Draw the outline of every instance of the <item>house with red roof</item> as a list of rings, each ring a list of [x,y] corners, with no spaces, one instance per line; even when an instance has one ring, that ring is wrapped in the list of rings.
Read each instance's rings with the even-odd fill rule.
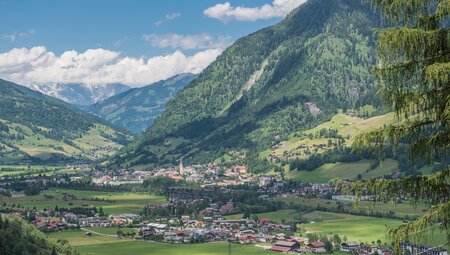
[[[324,242],[316,241],[318,242],[313,242],[308,245],[308,246],[314,254],[315,253],[319,254],[323,253],[326,253],[325,244]]]
[[[279,241],[277,241],[271,248],[272,251],[283,252],[289,252],[299,248],[300,246],[301,245],[297,242]]]
[[[222,213],[227,212],[234,210],[234,207],[233,202],[230,201],[228,202],[220,208],[220,210]]]

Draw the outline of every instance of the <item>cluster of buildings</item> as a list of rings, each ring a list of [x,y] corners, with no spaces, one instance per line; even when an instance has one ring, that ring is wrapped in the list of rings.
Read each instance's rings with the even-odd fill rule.
[[[406,255],[448,255],[448,251],[440,247],[435,247],[428,245],[420,245],[407,243],[403,243],[402,245],[401,243],[401,252]]]
[[[92,178],[92,183],[95,185],[104,185],[115,186],[129,184],[141,184],[147,179],[152,177],[152,173],[145,171],[136,171],[120,170],[110,174],[103,174],[96,176]]]
[[[272,222],[265,218],[256,221],[247,219],[234,219],[202,220],[198,220],[192,219],[188,216],[182,216],[180,221],[181,225],[174,227],[169,222],[165,223],[156,222],[144,223],[139,232],[144,238],[152,238],[156,236],[161,236],[160,240],[173,243],[190,243],[194,239],[200,239],[204,242],[217,241],[228,241],[241,244],[264,243],[269,243],[287,239],[285,235],[281,232],[286,231],[291,231],[291,226]]]

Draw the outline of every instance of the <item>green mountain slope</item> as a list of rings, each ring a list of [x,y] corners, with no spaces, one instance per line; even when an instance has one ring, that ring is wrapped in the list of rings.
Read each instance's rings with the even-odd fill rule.
[[[117,130],[95,117],[83,112],[72,106],[57,99],[53,98],[19,85],[0,79],[0,163],[9,163],[29,161],[64,161],[72,159],[92,159],[101,158],[112,154],[124,145],[128,143],[131,137],[125,133]]]
[[[278,140],[286,137],[292,132],[306,129],[326,120],[340,108],[357,108],[367,104],[380,105],[374,96],[375,88],[370,70],[374,62],[374,42],[372,36],[372,28],[381,26],[379,16],[358,0],[310,0],[295,10],[278,24],[261,30],[238,40],[202,72],[200,76],[168,103],[165,111],[145,133],[142,137],[116,156],[110,163],[134,165],[173,163],[183,155],[189,160],[200,162],[207,162],[213,160],[230,150],[244,151],[251,155],[267,148]]]
[[[46,235],[24,220],[15,216],[0,215],[0,254],[40,254],[44,255],[57,254],[78,254],[65,240],[59,240],[56,242],[49,241]]]
[[[140,88],[135,88],[111,97],[98,103],[92,105],[86,110],[94,114],[98,115],[119,127],[126,129],[137,134],[141,133],[153,123],[154,119],[160,115],[164,110],[166,102],[174,97],[176,93],[190,83],[198,75],[192,74],[183,74]]]

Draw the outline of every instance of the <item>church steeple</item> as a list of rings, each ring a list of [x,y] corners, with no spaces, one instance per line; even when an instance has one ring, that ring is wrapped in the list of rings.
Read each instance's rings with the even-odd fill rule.
[[[180,176],[183,176],[184,174],[184,169],[182,161],[182,157],[180,160],[179,172]]]

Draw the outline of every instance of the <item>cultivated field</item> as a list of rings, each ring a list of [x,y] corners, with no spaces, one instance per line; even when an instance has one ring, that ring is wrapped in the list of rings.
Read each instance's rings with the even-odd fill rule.
[[[59,232],[49,234],[49,238],[55,240],[62,238],[68,240],[81,254],[102,255],[121,255],[125,254],[142,255],[158,254],[171,255],[228,255],[228,244],[224,242],[220,242],[199,244],[173,244],[159,243],[147,241],[139,241],[124,238],[120,239],[116,237],[100,236],[95,234],[91,237],[85,237],[85,231],[79,230]],[[232,254],[238,255],[256,255],[273,254],[273,252],[267,251],[260,247],[253,245],[246,245],[232,244],[231,247]],[[109,232],[117,230],[113,228],[105,232]],[[96,228],[95,231],[100,232],[105,230],[100,230]],[[121,229],[127,232],[126,228]]]
[[[144,193],[105,192],[99,191],[71,190],[65,189],[53,189],[41,192],[41,194],[35,196],[13,197],[15,198],[3,197],[2,198],[8,208],[13,205],[28,208],[36,207],[37,209],[52,208],[56,206],[60,208],[81,207],[85,204],[89,206],[102,207],[105,213],[137,213],[142,210],[145,205],[152,203],[161,203],[165,201],[165,198],[161,196],[157,196]],[[44,195],[55,197],[53,199],[45,198]],[[76,196],[74,200],[70,195]]]
[[[340,162],[336,163],[325,164],[322,166],[311,171],[291,171],[287,172],[286,177],[299,181],[305,182],[316,183],[326,183],[335,178],[346,179],[354,179],[360,174],[363,179],[368,179],[376,177],[381,177],[390,174],[398,169],[398,163],[396,160],[389,159],[382,161],[378,167],[374,169],[370,169],[370,160],[362,160],[357,162],[341,163]]]
[[[303,229],[307,233],[312,233],[323,234],[331,236],[338,233],[341,237],[347,236],[348,240],[358,242],[368,242],[377,241],[379,238],[383,243],[388,242],[386,235],[387,227],[394,227],[403,224],[401,220],[383,218],[379,218],[363,216],[356,216],[352,215],[327,212],[314,212],[314,217],[322,217],[322,221],[305,224],[300,225],[299,229]],[[310,217],[307,214],[306,217]]]
[[[301,215],[302,217],[302,214],[293,209],[282,209],[272,212],[255,214],[251,214],[249,218],[253,218],[253,216],[257,216],[260,218],[267,218],[272,221],[275,222],[280,223],[284,221],[289,221],[298,220]],[[244,214],[235,214],[231,215],[225,216],[226,219],[242,219],[243,215]]]
[[[66,172],[73,171],[68,169],[67,169],[65,165],[0,165],[0,177],[6,176],[23,175],[31,175],[44,174],[48,175],[53,173],[56,172]]]
[[[424,213],[427,208],[426,204],[421,204],[414,206],[408,203],[394,204],[390,202],[383,203],[379,202],[375,203],[366,201],[361,201],[358,207],[352,202],[341,202],[345,210],[360,211],[367,212],[367,211],[387,213],[392,212],[396,215],[401,217],[408,216],[416,217]],[[303,205],[313,207],[313,208],[319,206],[327,208],[336,208],[338,205],[338,201],[334,200],[321,199],[317,198],[311,199],[299,197],[280,197],[276,199],[285,202],[290,205]]]
[[[378,239],[389,244],[390,240],[387,236],[388,227],[395,227],[405,223],[400,220],[384,218],[379,218],[363,216],[358,216],[346,214],[341,214],[329,212],[313,212],[314,216],[312,217],[321,217],[322,221],[299,225],[298,229],[303,231],[303,234],[310,233],[324,234],[330,236],[337,234],[342,238],[346,236],[349,241],[375,243]],[[419,242],[422,243],[434,245],[446,243],[445,233],[436,231],[427,238]]]

